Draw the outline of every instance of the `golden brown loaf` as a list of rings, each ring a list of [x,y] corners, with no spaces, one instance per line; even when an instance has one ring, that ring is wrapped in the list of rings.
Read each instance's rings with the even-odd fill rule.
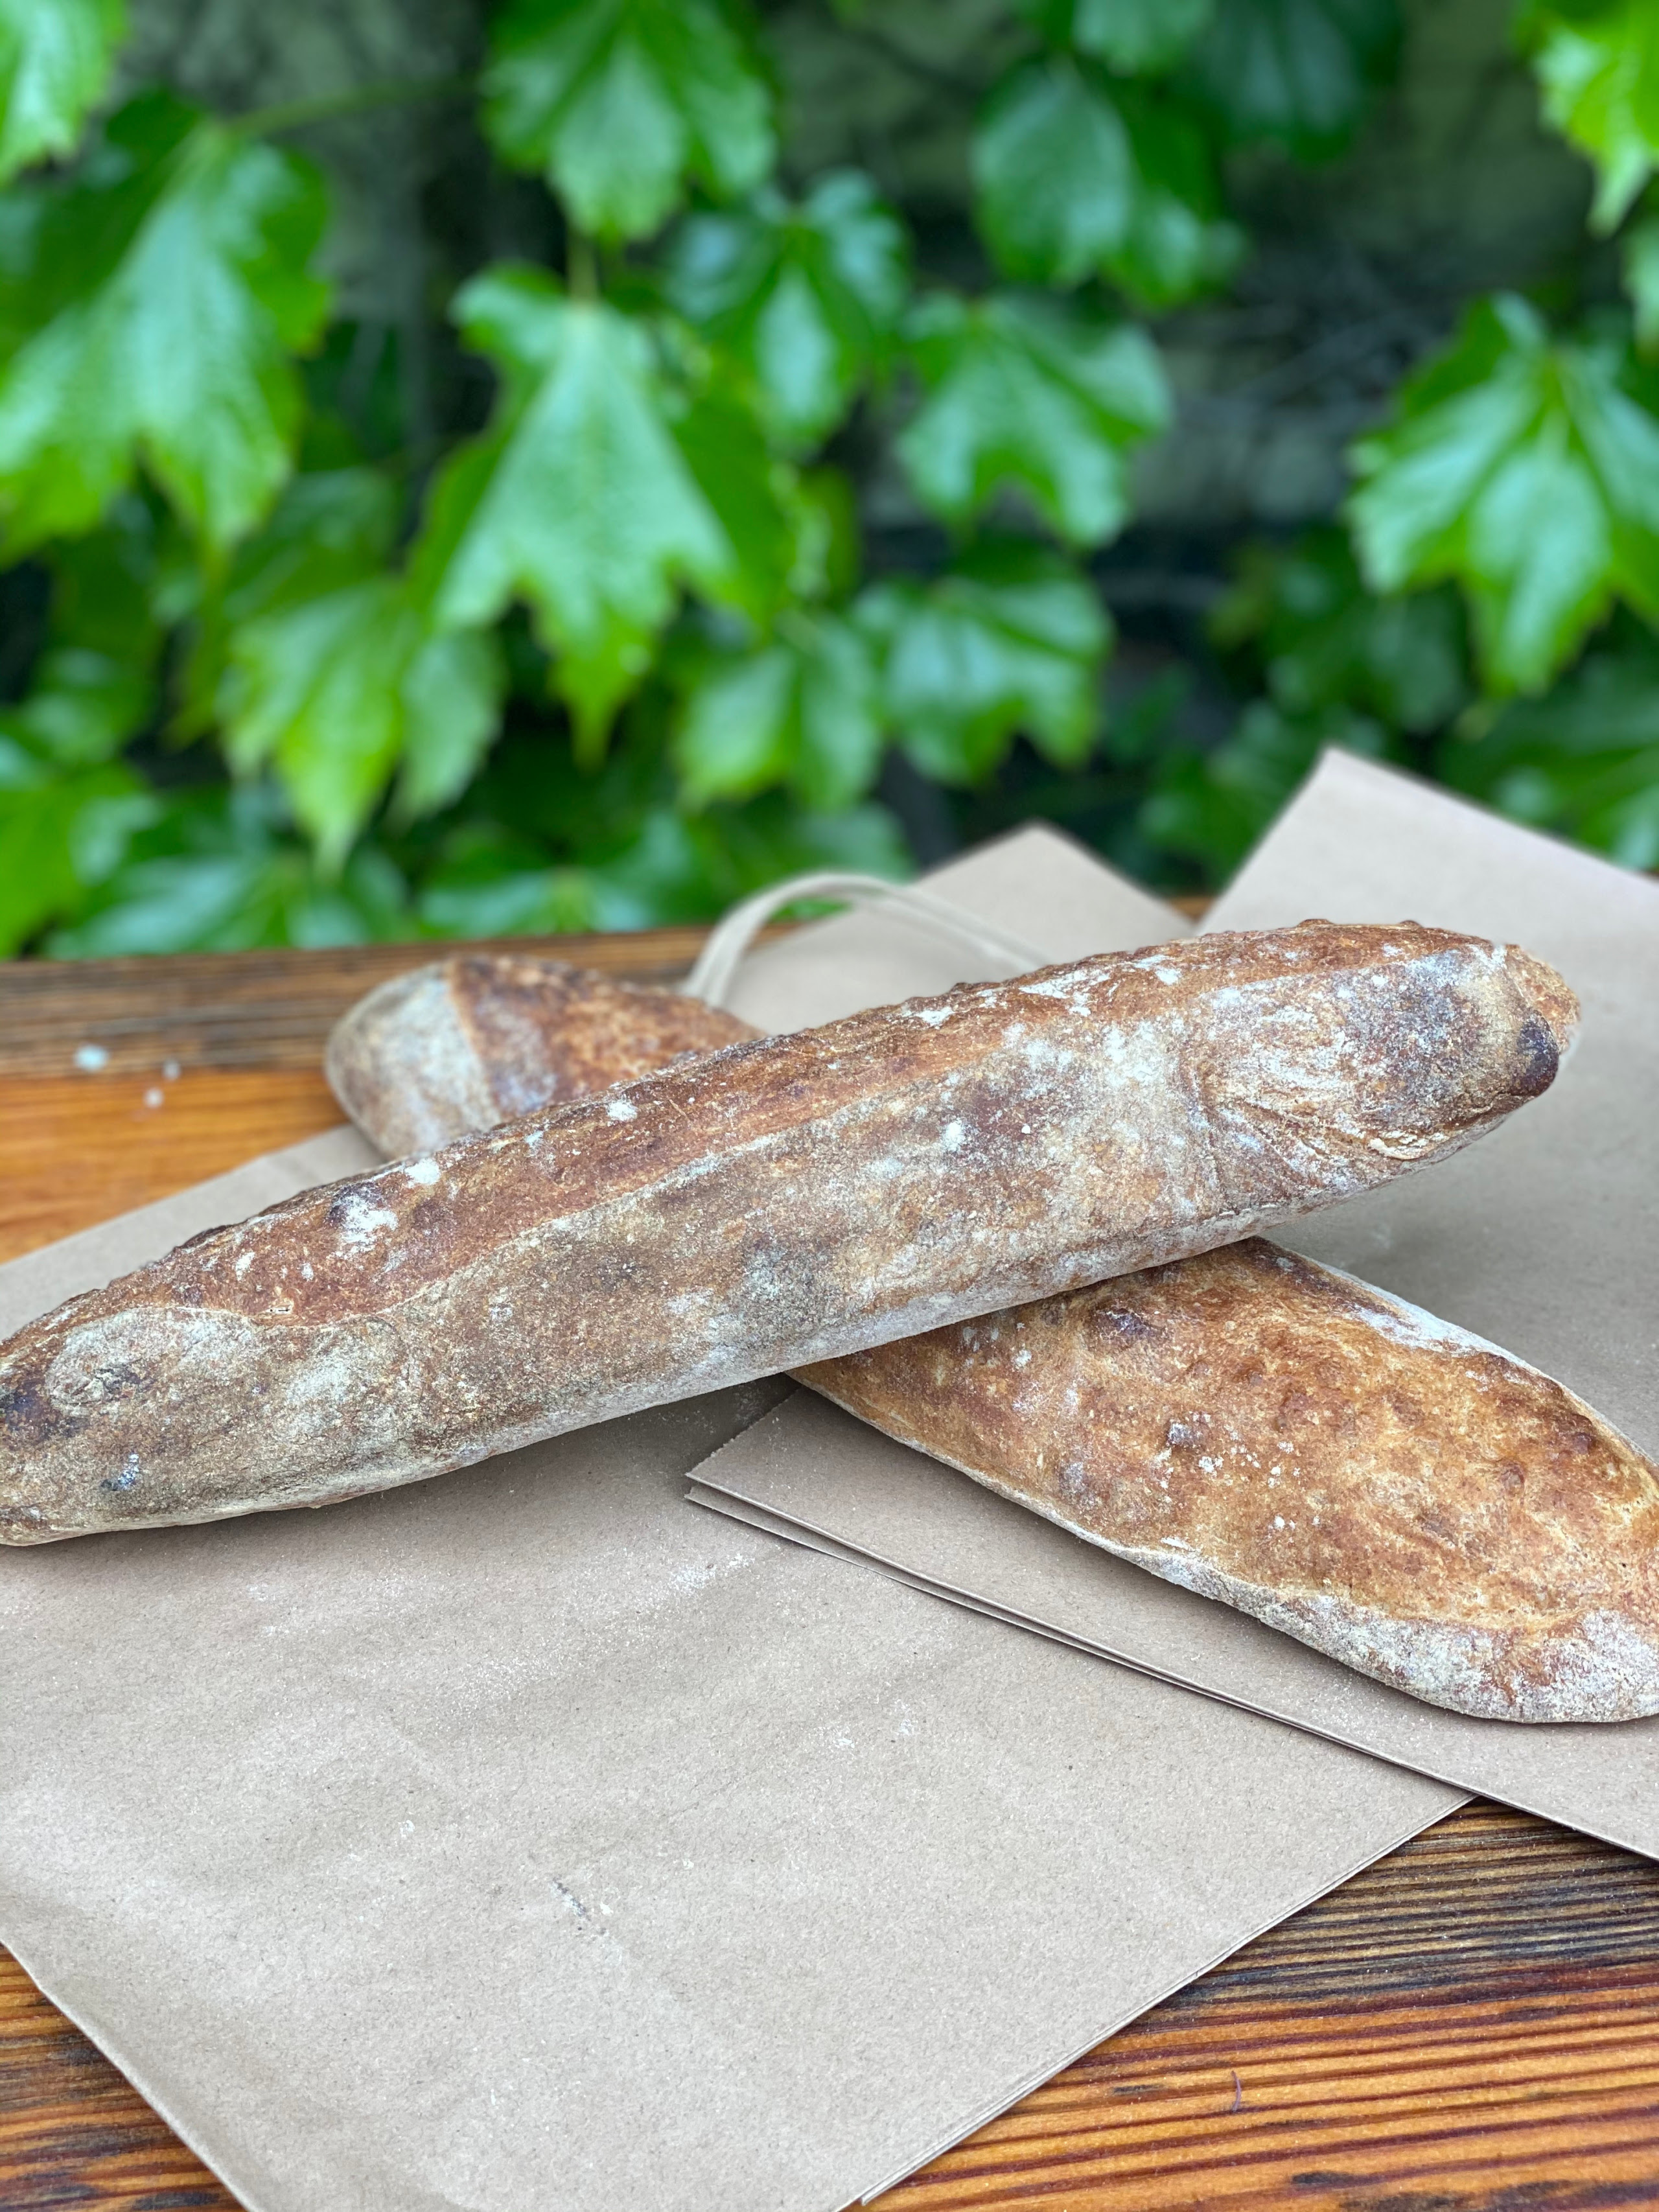
[[[1560,978],[1522,952],[1431,928],[1318,925],[1203,937],[1133,955],[1104,956],[732,1048],[586,1102],[543,1111],[216,1231],[30,1325],[0,1350],[0,1534],[16,1542],[331,1500],[430,1474],[567,1430],[1207,1249],[1452,1152],[1549,1085],[1577,1012]]]
[[[1621,1511],[1626,1492],[1650,1501],[1655,1475],[1626,1443],[1543,1376],[1368,1288],[1255,1241],[805,1370],[802,1377],[883,1428],[1155,1572],[1231,1602],[1396,1686],[1485,1716],[1594,1720],[1654,1709],[1653,1506]],[[627,1003],[600,977],[591,992],[547,963],[549,988],[527,994],[524,957],[472,955],[461,991],[374,996],[336,1032],[357,1035],[363,1127],[390,1152],[399,1139],[373,1115],[397,1111],[398,1079],[422,1084],[453,1128],[501,1118],[520,1067],[556,1066],[594,1091],[632,1072]],[[451,995],[507,1006],[516,1019],[475,1021],[465,1056],[422,1048],[453,1021]],[[1292,1481],[1304,1505],[1283,1511]]]
[[[325,1048],[325,1073],[337,1097],[355,1122],[389,1158],[431,1149],[545,1105],[565,1103],[654,1072],[689,1055],[703,1055],[757,1034],[739,1018],[672,991],[620,981],[562,963],[526,955],[462,954],[392,979],[368,994],[337,1024]]]
[[[1166,1580],[1235,1606],[1366,1674],[1465,1715],[1531,1722],[1614,1721],[1659,1711],[1659,1470],[1559,1384],[1486,1343],[1346,1276],[1253,1238],[1200,1256],[806,1369],[799,1378],[865,1419]]]

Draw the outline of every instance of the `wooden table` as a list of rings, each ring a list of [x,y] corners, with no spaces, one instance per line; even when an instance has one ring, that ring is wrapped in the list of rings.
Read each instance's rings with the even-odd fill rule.
[[[1596,2212],[1659,2203],[1659,1866],[1503,1808],[1478,1803],[1453,1816],[1155,2009],[881,2201],[889,2212]],[[0,1260],[333,1125],[340,1118],[317,1067],[320,1040],[334,1015],[375,980],[433,954],[430,946],[0,968]],[[0,2209],[122,2207],[131,2212],[234,2212],[234,2200],[0,1950]],[[698,932],[563,941],[562,955],[634,975],[682,973]]]

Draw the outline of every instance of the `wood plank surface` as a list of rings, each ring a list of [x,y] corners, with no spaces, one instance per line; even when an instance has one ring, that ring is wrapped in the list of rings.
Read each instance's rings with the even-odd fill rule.
[[[1503,1808],[1479,1804],[1453,1816],[1166,2002],[878,2202],[884,2212],[1609,2212],[1659,2203],[1659,1867]],[[234,2212],[235,2202],[103,2058],[0,1952],[0,2203],[13,2212],[74,2207],[133,2212]]]
[[[689,969],[708,933],[700,927],[597,935],[481,940],[463,946],[432,941],[335,948],[323,953],[295,949],[63,963],[0,961],[0,1074],[68,1074],[90,1061],[100,1071],[155,1074],[167,1066],[318,1066],[321,1042],[340,1013],[375,984],[458,951],[535,953],[636,980],[675,981]]]
[[[1659,2203],[1659,1867],[1500,1808],[1476,1805],[1454,1816],[1149,2014],[880,2201],[893,2212],[1599,2212]],[[174,962],[136,963],[117,988],[82,969],[0,969],[0,1040],[21,1033],[33,1041],[0,1078],[0,1258],[10,1255],[329,1126],[339,1118],[315,1066],[321,1034],[365,980],[356,952],[297,955],[277,994],[288,1041],[260,1059],[256,1005],[198,971],[180,983]],[[0,2207],[5,2211],[234,2212],[234,2201],[121,2078],[0,1951]],[[691,950],[678,932],[612,943],[612,972],[672,974]],[[43,1059],[82,1031],[94,1001],[112,1049],[103,1069],[79,1073]],[[185,1064],[180,1007],[238,1008],[197,1026],[198,1055]],[[430,958],[431,947],[375,948]]]
[[[350,1004],[380,981],[456,952],[504,951],[555,958],[635,981],[674,984],[689,970],[708,933],[702,927],[682,927],[638,932],[449,942],[431,940],[310,951],[297,949],[76,962],[0,961],[0,1074],[66,1075],[91,1065],[98,1071],[158,1076],[172,1067],[287,1067],[314,1071],[327,1030]],[[1203,899],[1176,897],[1170,903],[1194,918],[1203,911]],[[773,942],[793,925],[784,923],[760,931],[757,943]]]

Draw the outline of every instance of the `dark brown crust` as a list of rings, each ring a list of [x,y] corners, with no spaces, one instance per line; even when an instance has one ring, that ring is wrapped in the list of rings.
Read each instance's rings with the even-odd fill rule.
[[[1208,1248],[1453,1151],[1550,1083],[1573,1017],[1565,985],[1522,953],[1434,930],[1309,924],[1294,930],[1208,936],[1133,955],[1107,956],[733,1048],[586,1103],[542,1112],[198,1238],[163,1260],[32,1324],[0,1351],[0,1532],[14,1541],[319,1501],[416,1478],[570,1428]]]
[[[1500,1351],[1351,1279],[1253,1238],[1197,1257],[801,1370],[799,1378],[854,1413],[1170,1580],[1232,1603],[1376,1678],[1466,1714],[1528,1721],[1611,1721],[1659,1711],[1659,1471],[1563,1387]]]
[[[343,1018],[330,1037],[325,1066],[337,1097],[357,1125],[389,1158],[446,1144],[468,1133],[550,1104],[565,1104],[757,1035],[738,1018],[672,991],[622,981],[562,963],[526,955],[460,955],[392,980],[371,992]]]
[[[499,1120],[510,1119],[550,1103],[566,1103],[639,1079],[687,1056],[703,1056],[759,1034],[738,1018],[672,991],[603,978],[586,969],[546,962],[465,955],[449,963],[451,995],[489,1079]]]

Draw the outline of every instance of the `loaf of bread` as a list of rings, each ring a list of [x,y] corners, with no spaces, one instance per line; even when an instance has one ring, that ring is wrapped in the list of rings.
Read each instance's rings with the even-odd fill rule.
[[[1449,1154],[1549,1085],[1577,1012],[1555,973],[1516,950],[1430,928],[1313,925],[1203,937],[1136,954],[1104,956],[729,1048],[577,1104],[544,1110],[198,1238],[162,1260],[33,1322],[0,1349],[0,1534],[21,1542],[332,1500],[431,1474],[619,1413],[823,1359],[1212,1247]]]
[[[1659,1469],[1561,1385],[1491,1345],[1343,1274],[1253,1238],[1203,1255],[801,1370],[799,1378],[866,1421],[1162,1578],[1236,1607],[1362,1673],[1455,1712],[1522,1722],[1610,1722],[1659,1712]]]
[[[803,1370],[799,1377],[866,1420],[1164,1578],[1237,1606],[1362,1672],[1460,1711],[1508,1719],[1601,1720],[1659,1711],[1659,1478],[1632,1446],[1557,1383],[1490,1346],[1359,1283],[1256,1240]],[[602,978],[598,993],[551,988],[530,1004],[556,1031],[524,1055],[537,1070],[558,1060],[599,1090],[628,1063],[605,1053],[628,1045]],[[444,1083],[454,1059],[411,1052],[432,1000],[411,993],[359,1059],[361,1096],[395,1111],[394,1069],[416,1065],[428,1085]],[[510,1023],[480,1023],[478,1095],[507,1096],[517,1042]],[[521,1004],[523,959],[470,959],[470,993]],[[388,1151],[397,1138],[375,1125],[375,1104],[358,1118]],[[431,1101],[447,1115],[468,1109],[454,1097]]]
[[[467,1133],[550,1104],[562,1104],[644,1076],[689,1055],[703,1055],[757,1034],[739,1018],[676,992],[633,984],[549,959],[519,954],[461,954],[396,977],[368,994],[335,1025],[324,1055],[327,1079],[347,1114],[388,1158],[434,1149]]]

